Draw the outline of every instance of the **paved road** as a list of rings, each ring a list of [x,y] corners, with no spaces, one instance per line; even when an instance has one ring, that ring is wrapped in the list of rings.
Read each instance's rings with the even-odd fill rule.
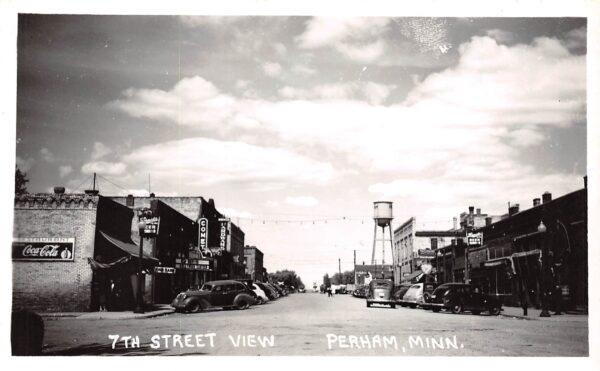
[[[244,311],[229,311],[217,310],[195,314],[173,314],[154,318],[127,320],[60,318],[47,319],[44,353],[50,355],[100,354],[105,355],[175,355],[181,354],[240,355],[397,355],[440,356],[587,356],[588,322],[581,318],[560,321],[526,320],[497,316],[463,314],[459,315],[404,308],[366,308],[364,300],[341,294],[330,299],[326,295],[307,293],[294,295],[260,306],[256,306]],[[139,346],[125,348],[124,341],[118,341],[114,349],[108,335],[139,336]]]

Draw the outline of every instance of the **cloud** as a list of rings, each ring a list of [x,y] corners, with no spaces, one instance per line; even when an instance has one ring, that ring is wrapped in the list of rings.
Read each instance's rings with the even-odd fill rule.
[[[266,75],[270,77],[274,77],[278,76],[281,72],[282,68],[280,64],[275,62],[265,62],[262,66],[263,71]]]
[[[51,153],[46,147],[40,149],[40,154],[43,160],[50,163],[57,161],[53,153]]]
[[[30,170],[35,163],[35,159],[34,158],[30,158],[24,159],[18,156],[16,156],[16,164],[22,172],[26,172]]]
[[[316,73],[317,72],[316,70],[305,65],[297,64],[293,66],[292,65],[291,71],[294,73],[302,75],[312,75]]]
[[[294,184],[325,185],[333,181],[337,173],[330,164],[313,160],[285,149],[255,146],[250,144],[197,137],[146,146],[136,149],[121,160],[131,169],[135,169],[134,174],[152,174],[153,183],[172,186],[171,189],[178,189],[178,179],[184,179],[192,187],[228,183],[233,183],[239,186],[261,188],[281,188]]]
[[[494,39],[498,42],[501,43],[505,43],[512,42],[515,36],[512,32],[498,29],[492,29],[486,31],[486,35]]]
[[[247,17],[231,16],[179,16],[181,23],[186,26],[191,28],[202,27],[215,27],[230,26],[244,20]]]
[[[532,43],[507,46],[490,37],[483,36],[473,38],[459,47],[457,65],[422,77],[402,102],[389,101],[394,86],[367,82],[325,84],[306,89],[293,86],[282,87],[278,92],[284,99],[263,100],[255,98],[238,99],[223,93],[210,82],[199,76],[183,79],[170,90],[142,89],[128,89],[122,98],[110,105],[136,117],[145,117],[167,124],[179,124],[210,131],[212,135],[248,141],[250,146],[266,143],[275,143],[292,153],[319,154],[335,160],[338,166],[365,174],[381,172],[401,174],[403,178],[428,178],[436,174],[446,174],[450,177],[461,172],[470,178],[493,179],[497,176],[531,177],[530,169],[520,164],[532,161],[520,153],[523,147],[539,146],[549,138],[547,128],[568,128],[585,121],[586,101],[585,56],[572,54],[561,40],[546,37],[535,39]],[[215,175],[219,179],[251,178],[247,173],[226,172]],[[253,136],[247,136],[246,129],[252,129]],[[237,143],[233,150],[243,148]]]
[[[127,169],[127,165],[121,162],[114,162],[114,163],[99,161],[87,163],[82,166],[81,171],[84,174],[90,174],[97,173],[101,175],[107,176],[116,175],[124,175]]]
[[[315,17],[307,21],[305,31],[295,39],[299,47],[303,49],[311,49],[331,47],[352,60],[363,63],[372,62],[382,55],[385,45],[384,41],[380,38],[385,32],[390,21],[390,18],[337,18]]]
[[[92,160],[97,160],[111,153],[112,151],[109,147],[100,142],[96,142],[95,141],[93,150],[91,156]]]
[[[565,39],[566,47],[570,49],[587,48],[587,27],[580,27],[582,28],[575,29],[568,32]]]
[[[71,173],[72,173],[73,169],[71,166],[67,165],[63,166],[60,166],[59,169],[59,174],[61,178],[63,178]]]
[[[285,203],[287,204],[294,205],[292,206],[311,207],[315,206],[319,203],[318,201],[315,197],[309,196],[298,196],[294,197],[290,196],[285,198]]]

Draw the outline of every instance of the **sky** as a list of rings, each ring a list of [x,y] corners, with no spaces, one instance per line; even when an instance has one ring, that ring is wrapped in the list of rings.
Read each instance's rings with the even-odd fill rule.
[[[214,199],[217,207],[244,230],[246,242],[264,251],[267,270],[294,269],[307,285],[321,282],[323,274],[352,269],[354,250],[359,263],[370,262],[374,228],[373,201],[393,201],[395,228],[413,216],[421,229],[449,229],[453,219],[473,205],[492,215],[506,214],[508,202],[521,204],[521,209],[531,208],[532,200],[548,190],[556,197],[582,188],[586,173],[586,61],[587,23],[585,18],[460,18],[245,16],[206,17],[178,16],[22,15],[18,18],[16,164],[29,176],[29,192],[50,192],[54,186],[65,186],[69,193],[91,188],[93,173],[97,173],[101,195],[148,195],[149,189],[158,196],[201,196]]]

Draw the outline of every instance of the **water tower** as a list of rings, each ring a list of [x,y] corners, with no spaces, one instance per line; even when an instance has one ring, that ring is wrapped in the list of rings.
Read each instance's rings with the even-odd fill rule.
[[[391,226],[391,222],[393,219],[392,206],[392,202],[386,201],[378,201],[374,203],[374,236],[373,243],[372,260],[371,264],[375,264],[375,256],[377,241],[381,241],[382,253],[382,265],[385,264],[385,254],[386,242],[389,241],[390,249],[392,253],[392,262],[393,260],[393,236]],[[381,227],[382,233],[381,239],[377,239],[377,231],[378,227]],[[386,226],[389,231],[389,240],[386,240],[385,233]]]

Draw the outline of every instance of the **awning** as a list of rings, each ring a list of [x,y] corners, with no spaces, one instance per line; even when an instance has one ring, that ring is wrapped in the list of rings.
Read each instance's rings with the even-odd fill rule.
[[[418,277],[424,274],[422,271],[416,271],[407,276],[402,278],[401,281],[403,282],[412,281],[413,279]]]
[[[139,257],[139,246],[132,243],[122,241],[118,239],[112,237],[101,231],[100,230],[100,234],[110,243],[114,246],[118,248],[132,257],[137,258]],[[159,260],[150,256],[143,252],[143,259],[151,261],[153,263],[158,264]]]
[[[533,250],[525,251],[521,252],[513,253],[511,257],[514,258],[519,258],[528,256],[532,255],[536,255],[541,256],[541,250],[537,249],[535,249]]]

